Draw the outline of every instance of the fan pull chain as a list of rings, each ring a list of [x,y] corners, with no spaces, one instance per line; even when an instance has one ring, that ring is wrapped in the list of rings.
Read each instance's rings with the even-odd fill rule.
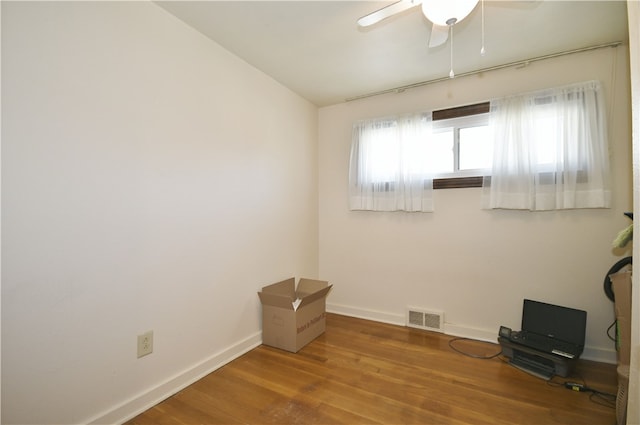
[[[482,44],[480,52],[481,56],[485,56],[485,46],[484,48],[485,40],[485,31],[484,26],[485,22],[484,13],[484,0],[481,0],[481,5],[482,35]]]
[[[450,32],[450,67],[449,78],[454,78],[455,76],[453,69],[453,24],[451,24],[450,26],[449,24]]]

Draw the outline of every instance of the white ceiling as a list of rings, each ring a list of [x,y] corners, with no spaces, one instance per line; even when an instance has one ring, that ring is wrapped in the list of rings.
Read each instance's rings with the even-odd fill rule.
[[[428,43],[431,25],[418,6],[366,29],[357,28],[357,19],[394,1],[157,1],[158,5],[252,65],[318,106],[324,106],[342,102],[347,99],[448,76],[450,64],[450,43],[429,50]],[[456,75],[560,52],[617,41],[628,42],[626,1],[556,1],[548,0],[496,1],[485,0],[485,55],[481,57],[481,6],[477,6],[469,17],[454,26],[454,49],[453,66]]]

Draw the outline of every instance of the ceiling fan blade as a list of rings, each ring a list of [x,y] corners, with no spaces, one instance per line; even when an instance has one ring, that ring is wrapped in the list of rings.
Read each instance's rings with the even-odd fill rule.
[[[396,14],[400,13],[413,7],[421,4],[422,0],[401,0],[362,17],[356,23],[361,27],[365,27],[370,26]]]
[[[435,47],[443,44],[447,41],[449,32],[449,26],[442,26],[433,24],[431,33],[429,41],[429,48]]]

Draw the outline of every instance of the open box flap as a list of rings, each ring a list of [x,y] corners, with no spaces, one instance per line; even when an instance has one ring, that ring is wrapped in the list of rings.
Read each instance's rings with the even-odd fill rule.
[[[258,292],[258,294],[262,304],[281,308],[290,310],[294,310],[293,301],[291,297],[267,292]]]
[[[261,292],[257,292],[263,305],[268,305],[290,310],[295,310],[293,303],[296,298],[295,287],[295,278],[290,278],[277,283],[276,283],[263,287]]]
[[[296,298],[295,285],[295,278],[290,278],[280,282],[269,285],[262,288],[262,293],[278,294],[278,295],[290,297],[292,300]]]
[[[299,298],[303,298],[308,295],[314,293],[323,289],[329,286],[328,281],[323,281],[311,279],[301,278],[298,283],[296,290],[296,296]]]
[[[300,297],[301,301],[297,308],[299,309],[317,300],[325,297],[331,289],[333,285],[329,285],[318,291],[311,294],[305,295]]]

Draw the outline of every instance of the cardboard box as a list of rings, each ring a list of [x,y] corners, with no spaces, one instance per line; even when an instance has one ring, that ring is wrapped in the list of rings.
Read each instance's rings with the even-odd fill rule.
[[[616,344],[618,365],[630,365],[630,359],[631,321],[631,305],[632,277],[631,271],[624,271],[609,275],[615,299],[614,306],[617,325],[617,339]]]
[[[295,353],[318,336],[325,332],[326,322],[326,298],[332,286],[328,282],[301,278],[296,289],[295,278],[291,278],[265,287],[258,294],[262,304],[262,336],[263,344],[275,347]]]

